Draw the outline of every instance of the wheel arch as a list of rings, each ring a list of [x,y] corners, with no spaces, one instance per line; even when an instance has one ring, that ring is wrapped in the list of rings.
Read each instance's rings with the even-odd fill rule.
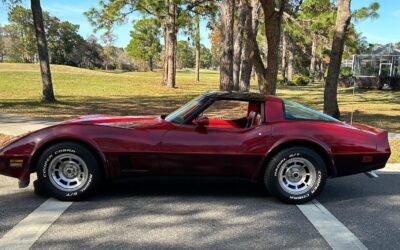
[[[334,177],[337,173],[332,156],[331,157],[330,149],[324,146],[317,142],[311,140],[303,139],[293,139],[295,140],[290,140],[279,143],[271,147],[271,148],[266,155],[263,160],[261,166],[261,171],[258,172],[257,178],[262,178],[268,162],[279,152],[285,148],[294,147],[305,147],[313,150],[320,155],[326,164],[327,168],[328,177]]]
[[[94,145],[92,143],[74,138],[64,137],[60,138],[58,138],[53,140],[47,141],[39,146],[38,147],[34,152],[34,153],[29,164],[30,171],[31,173],[36,172],[36,166],[42,153],[48,148],[59,143],[70,142],[79,144],[85,147],[94,154],[94,155],[101,166],[105,175],[106,178],[108,178],[109,174],[107,162],[106,158],[102,152]]]

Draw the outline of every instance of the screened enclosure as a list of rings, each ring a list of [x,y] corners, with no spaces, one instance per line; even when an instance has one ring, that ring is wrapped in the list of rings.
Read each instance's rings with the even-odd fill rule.
[[[380,89],[384,88],[393,89],[400,89],[400,50],[396,48],[391,44],[375,47],[370,54],[353,55],[352,64],[352,74],[355,85],[359,88],[367,88]]]
[[[371,54],[369,55],[355,55],[353,61],[353,76],[358,77],[374,77],[378,76],[387,77],[400,77],[400,55],[375,55]]]

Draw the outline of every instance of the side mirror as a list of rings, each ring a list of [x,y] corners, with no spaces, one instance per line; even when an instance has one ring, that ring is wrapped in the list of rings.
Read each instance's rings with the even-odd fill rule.
[[[194,120],[193,123],[198,126],[205,127],[203,126],[207,126],[209,125],[209,121],[208,117],[201,117],[199,118]]]

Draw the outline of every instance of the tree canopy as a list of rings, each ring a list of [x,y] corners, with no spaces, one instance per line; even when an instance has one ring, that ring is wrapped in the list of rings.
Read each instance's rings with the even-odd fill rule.
[[[154,18],[149,18],[145,19],[141,19],[136,22],[135,23],[131,32],[131,40],[127,48],[128,53],[134,58],[144,60],[148,62],[148,66],[151,72],[154,67],[154,61],[159,59],[160,54],[161,50],[160,35],[160,24],[158,20]]]

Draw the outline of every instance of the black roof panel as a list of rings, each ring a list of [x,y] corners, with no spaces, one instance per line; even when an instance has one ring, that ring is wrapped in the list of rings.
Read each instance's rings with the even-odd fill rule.
[[[217,98],[217,99],[234,100],[254,101],[265,101],[265,96],[261,95],[263,94],[248,92],[226,91],[210,91],[203,94],[205,95],[205,96]]]

